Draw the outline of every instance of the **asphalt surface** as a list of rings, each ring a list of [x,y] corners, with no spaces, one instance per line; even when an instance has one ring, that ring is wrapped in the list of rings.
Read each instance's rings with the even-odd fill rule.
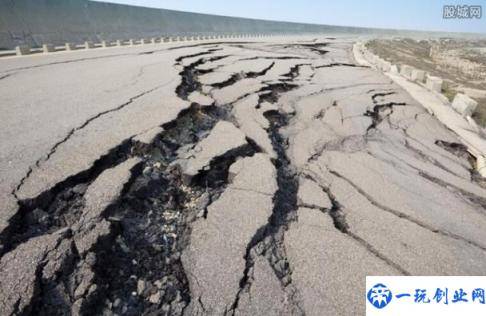
[[[376,70],[356,64],[352,52],[353,38],[297,37],[252,41],[205,41],[104,49],[0,59],[0,206],[0,315],[130,315],[151,314],[174,315],[364,315],[365,275],[486,275],[486,190],[476,177],[468,155],[456,136],[392,81]]]

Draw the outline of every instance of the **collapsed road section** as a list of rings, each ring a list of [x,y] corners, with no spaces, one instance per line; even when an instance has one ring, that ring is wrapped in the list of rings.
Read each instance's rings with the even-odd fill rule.
[[[13,115],[2,131],[13,139],[4,145],[8,161],[0,168],[2,200],[5,209],[0,220],[0,315],[363,315],[362,295],[365,275],[465,274],[478,275],[486,273],[486,191],[459,139],[389,79],[371,68],[358,66],[351,56],[352,42],[348,39],[313,38],[247,42],[218,42],[176,46],[163,50],[140,49],[137,53],[68,61],[54,60],[40,67],[12,65],[16,75],[2,76],[0,91],[10,98],[25,100],[15,106],[22,110],[36,100],[43,125],[23,131],[14,126],[34,124],[34,118]],[[89,70],[72,79],[80,84],[64,85],[62,79],[51,79],[64,88],[67,100],[54,93],[41,96],[33,88],[31,97],[12,95],[24,73],[40,84],[50,71],[66,77],[81,65]],[[14,143],[28,142],[27,149]]]

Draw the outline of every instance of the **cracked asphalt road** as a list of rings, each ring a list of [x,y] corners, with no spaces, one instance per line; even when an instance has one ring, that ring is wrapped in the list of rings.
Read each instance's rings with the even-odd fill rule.
[[[365,275],[486,275],[486,189],[477,179],[469,157],[455,135],[388,78],[375,70],[357,65],[352,54],[353,38],[336,39],[295,37],[245,42],[238,41],[151,45],[5,59],[0,60],[1,121],[0,142],[0,314],[7,315],[360,315],[364,314]]]

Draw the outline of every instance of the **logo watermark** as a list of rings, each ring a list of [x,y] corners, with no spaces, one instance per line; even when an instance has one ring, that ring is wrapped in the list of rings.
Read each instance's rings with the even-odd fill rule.
[[[464,315],[473,316],[486,315],[486,276],[422,277],[409,277],[374,276],[366,278],[366,316],[409,315],[419,316],[440,315]]]
[[[379,283],[375,285],[368,291],[367,297],[368,301],[375,307],[379,309],[383,308],[391,302],[393,296],[391,291],[384,285],[380,283]]]
[[[482,19],[482,5],[443,5],[443,18],[446,19]]]

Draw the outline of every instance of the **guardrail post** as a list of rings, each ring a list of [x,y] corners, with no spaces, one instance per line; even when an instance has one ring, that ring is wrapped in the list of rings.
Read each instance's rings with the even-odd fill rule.
[[[425,71],[417,69],[413,69],[412,71],[411,78],[412,81],[420,82],[424,82],[425,76]]]
[[[432,76],[428,76],[427,79],[426,84],[427,88],[431,90],[439,93],[442,91],[442,87],[443,81],[441,78]]]
[[[411,79],[411,76],[413,68],[411,66],[407,65],[402,65],[400,68],[400,74],[404,77],[408,79]]]
[[[55,48],[54,45],[50,44],[43,44],[43,52],[46,53],[55,52]]]
[[[27,55],[31,53],[31,50],[29,46],[25,45],[20,45],[16,47],[16,55],[18,56]]]
[[[478,102],[466,95],[461,93],[457,93],[451,105],[458,113],[465,117],[470,116],[472,116],[472,114],[478,106]]]
[[[71,43],[65,43],[65,50],[67,51],[71,51],[76,49],[75,45]]]

